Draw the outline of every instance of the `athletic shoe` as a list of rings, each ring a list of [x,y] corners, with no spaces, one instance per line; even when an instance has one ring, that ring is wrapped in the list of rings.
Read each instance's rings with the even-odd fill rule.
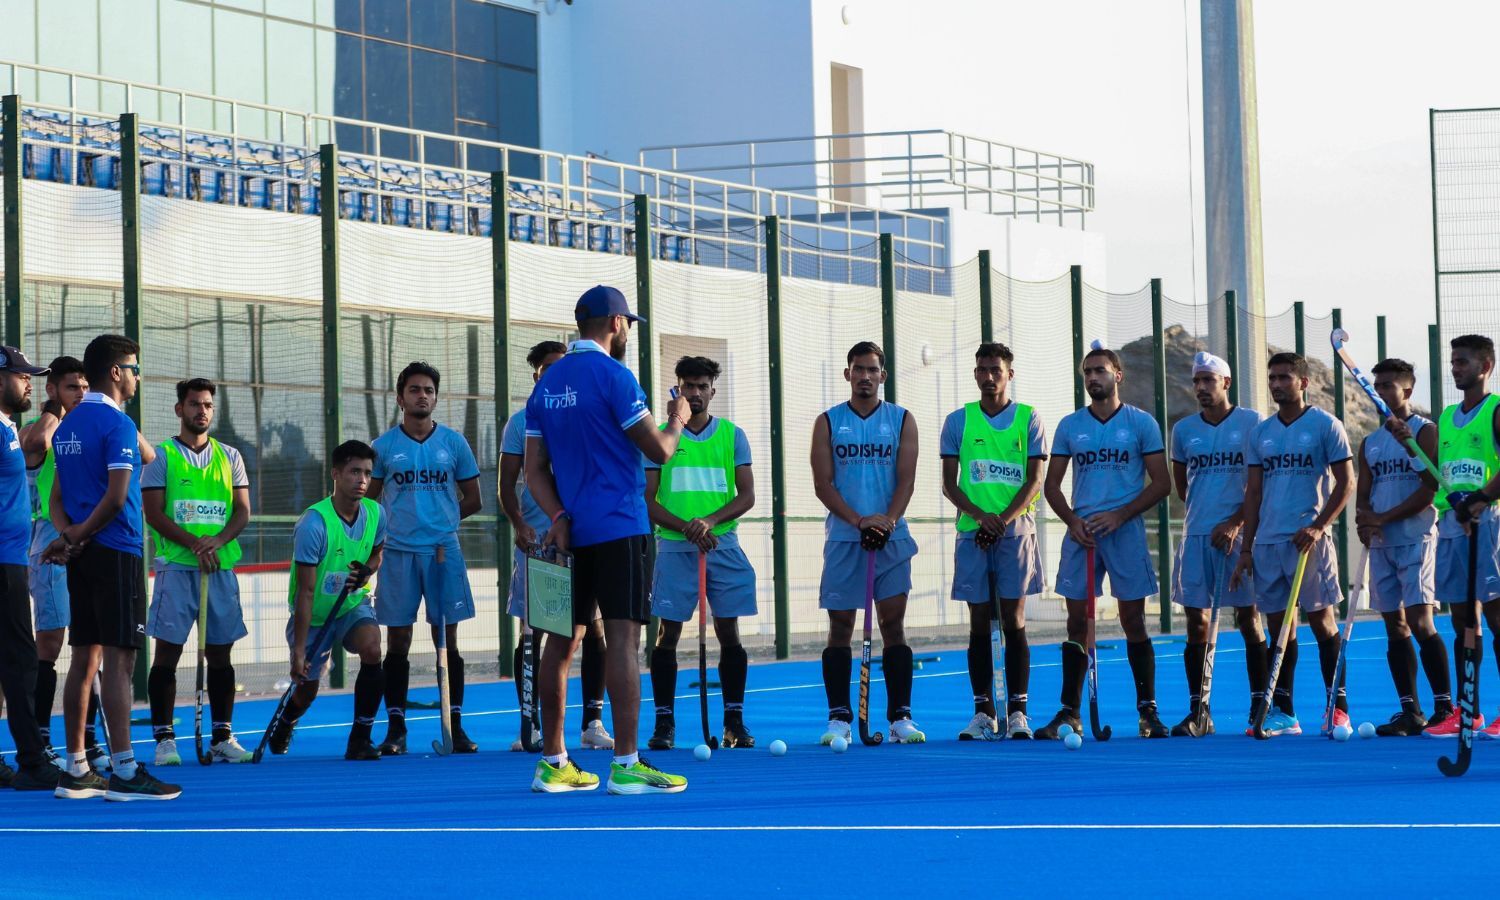
[[[269,748],[274,755],[285,755],[288,751],[297,721],[283,718],[270,736],[268,742]]]
[[[61,773],[53,795],[57,798],[75,800],[105,797],[109,789],[109,783],[95,771],[91,769],[83,775],[75,776],[65,772]]]
[[[215,762],[239,763],[250,762],[253,758],[253,753],[246,750],[232,735],[222,741],[210,743],[210,761]]]
[[[157,742],[155,749],[155,765],[159,767],[166,766],[181,766],[181,758],[174,738],[167,738]]]
[[[958,741],[994,741],[998,736],[998,724],[996,719],[983,712],[976,712],[968,724],[958,735]]]
[[[86,757],[88,765],[96,772],[102,775],[112,771],[112,762],[109,752],[104,748],[96,744],[86,747]]]
[[[368,736],[357,736],[351,733],[346,746],[345,759],[349,761],[373,761],[381,758],[381,751],[373,745]]]
[[[1340,726],[1349,727],[1353,731],[1350,719],[1347,712],[1335,707],[1333,714],[1331,723],[1326,723],[1320,730],[1320,734],[1326,737],[1331,735],[1332,730]]]
[[[5,763],[3,756],[0,756],[0,788],[10,787],[16,774],[14,770]]]
[[[648,741],[648,749],[655,750],[672,750],[675,743],[675,727],[672,720],[658,718],[652,735]]]
[[[1138,735],[1143,738],[1167,738],[1171,733],[1162,721],[1159,716],[1156,704],[1152,702],[1139,709]]]
[[[1460,731],[1460,711],[1456,708],[1451,708],[1447,716],[1439,720],[1436,713],[1422,733],[1424,737],[1445,739],[1457,737]],[[1482,731],[1485,727],[1485,720],[1481,712],[1476,714],[1473,724],[1474,731]]]
[[[1011,740],[1027,740],[1032,739],[1033,733],[1026,714],[1018,710],[1010,713],[1007,722],[1007,738]]]
[[[725,722],[720,746],[726,749],[742,748],[749,749],[755,747],[755,739],[744,724],[742,719],[727,718]]]
[[[1211,715],[1211,709],[1207,714],[1204,727],[1201,733],[1198,728],[1198,712],[1195,708],[1185,718],[1171,729],[1171,737],[1198,737],[1215,733],[1215,727]]]
[[[460,723],[454,721],[451,730],[452,754],[473,754],[478,752],[480,746],[470,738],[463,729]]]
[[[62,775],[61,771],[48,763],[34,767],[21,769],[11,781],[10,786],[16,791],[55,791]]]
[[[1082,724],[1077,712],[1067,707],[1059,710],[1048,724],[1035,731],[1034,736],[1037,740],[1060,740],[1059,730],[1063,724],[1069,725],[1075,733],[1081,734]]]
[[[655,793],[676,793],[684,791],[687,786],[687,779],[682,776],[665,773],[651,766],[642,755],[633,765],[626,767],[612,762],[607,789],[609,793],[627,795]]]
[[[926,742],[926,736],[910,718],[902,718],[891,723],[889,737],[893,742],[911,744]]]
[[[1376,735],[1381,736],[1396,736],[1403,737],[1420,735],[1426,724],[1426,719],[1418,712],[1409,712],[1404,710],[1393,715],[1387,723],[1376,726]]]
[[[49,742],[44,748],[44,754],[48,763],[52,764],[57,770],[62,771],[66,770],[67,765],[65,760],[55,749]]]
[[[614,748],[615,742],[600,719],[592,719],[584,728],[581,735],[581,744],[584,748],[609,750]]]
[[[525,748],[519,736],[513,742],[510,748],[511,752],[524,752]],[[534,745],[540,747],[542,742],[542,736],[538,729],[532,728],[532,741]]]
[[[1496,717],[1487,728],[1476,729],[1476,736],[1488,740],[1500,740],[1500,717]]]
[[[600,782],[597,776],[582,770],[570,758],[560,767],[556,767],[543,760],[538,761],[531,786],[533,792],[559,793],[563,792],[595,790]]]
[[[138,765],[135,776],[128,780],[121,778],[117,773],[111,776],[105,796],[105,800],[122,802],[133,801],[162,801],[176,799],[181,793],[181,786],[162,782],[149,774],[144,765]]]
[[[385,756],[393,756],[402,755],[407,752],[407,729],[405,724],[404,717],[389,717],[386,737],[377,748],[380,755]],[[397,718],[401,720],[399,726],[396,722]]]
[[[1300,723],[1294,715],[1289,714],[1278,708],[1273,708],[1267,715],[1263,729],[1266,734],[1272,736],[1287,735],[1296,736],[1302,733]]]
[[[852,734],[851,723],[836,719],[830,719],[826,731],[820,738],[820,745],[829,746],[836,737],[844,739],[846,743],[851,741]]]

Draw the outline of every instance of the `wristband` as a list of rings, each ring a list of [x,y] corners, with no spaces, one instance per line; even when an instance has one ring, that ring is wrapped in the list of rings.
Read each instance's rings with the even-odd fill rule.
[[[561,509],[551,517],[551,523],[555,525],[559,519],[566,518],[571,521],[571,517],[565,509]]]

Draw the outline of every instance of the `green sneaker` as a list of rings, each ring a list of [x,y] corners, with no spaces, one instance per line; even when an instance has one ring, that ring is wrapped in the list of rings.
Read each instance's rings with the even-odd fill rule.
[[[579,768],[573,760],[569,759],[562,767],[556,767],[543,760],[538,761],[531,787],[532,791],[553,793],[597,789],[599,782],[598,777]]]
[[[642,756],[632,766],[624,767],[612,762],[607,791],[612,794],[679,793],[687,788],[687,779],[683,776],[667,774],[655,768]]]

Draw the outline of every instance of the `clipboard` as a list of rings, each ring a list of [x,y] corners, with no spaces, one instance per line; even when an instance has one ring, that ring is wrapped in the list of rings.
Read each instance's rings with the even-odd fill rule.
[[[525,597],[526,596],[526,622],[532,629],[571,639],[574,633],[572,571],[572,556],[560,553],[552,559],[542,556],[536,547],[526,553]]]

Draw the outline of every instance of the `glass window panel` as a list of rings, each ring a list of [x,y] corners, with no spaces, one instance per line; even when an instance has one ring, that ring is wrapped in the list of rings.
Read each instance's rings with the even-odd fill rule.
[[[454,46],[453,23],[453,0],[419,0],[413,7],[411,13],[411,40],[414,44],[441,50],[451,51]]]
[[[410,125],[409,94],[411,73],[408,48],[371,40],[365,42],[366,89],[365,104],[367,119],[381,123],[405,126]]]
[[[413,49],[412,54],[412,126],[423,130],[452,133],[454,116],[454,60],[452,56]]]
[[[407,6],[406,0],[365,0],[364,21],[366,35],[405,43],[408,39]]]
[[[97,0],[47,0],[38,4],[36,25],[39,44],[39,60],[40,65],[86,72],[97,72],[98,58]]]
[[[335,26],[338,30],[356,33],[363,33],[362,5],[360,0],[336,0],[335,13]]]
[[[499,104],[498,100],[499,78],[497,64],[458,59],[456,63],[457,73],[457,114],[459,118],[491,126],[498,123]]]
[[[537,68],[537,18],[535,14],[519,10],[497,7],[496,19],[498,53],[493,58],[500,62],[533,70]]]
[[[99,26],[108,39],[100,43],[99,71],[113,78],[148,83],[159,83],[156,20],[157,0],[114,0],[101,5]],[[113,99],[107,109],[113,110],[123,108]],[[149,116],[156,111],[148,108],[140,111]]]
[[[221,9],[214,9],[214,94],[230,99],[260,103],[265,102],[265,21],[263,17]],[[244,136],[265,138],[269,136],[265,114],[242,109],[234,124],[235,129]],[[218,117],[216,123],[218,128],[227,129],[230,125],[228,117]]]
[[[36,62],[36,42],[35,4],[29,0],[8,0],[4,5],[6,26],[0,29],[0,58],[18,61]]]
[[[314,0],[315,19],[317,24],[331,27],[335,27],[337,23],[337,15],[335,5],[335,0]]]
[[[213,90],[213,11],[206,7],[180,0],[160,0],[159,35],[161,83],[168,86],[211,94]]]
[[[336,38],[334,104],[334,115],[342,117],[364,119],[363,39],[340,32]]]
[[[314,0],[266,0],[266,14],[294,20],[312,24],[315,20]]]
[[[314,48],[314,30],[311,26],[266,20],[267,104],[302,111],[310,111],[316,108],[317,84]]]
[[[316,104],[313,111],[325,115],[334,114],[335,108],[334,98],[337,75],[335,71],[336,43],[340,37],[334,32],[322,28],[313,30],[314,42],[314,63],[315,92]]]
[[[213,0],[217,5],[223,7],[231,7],[259,13],[264,13],[264,0]],[[114,2],[114,0],[108,0],[108,2]]]
[[[499,66],[497,73],[499,79],[500,115],[499,135],[502,142],[531,147],[539,147],[538,76],[532,72],[523,72]]]
[[[496,60],[497,48],[497,21],[500,8],[482,0],[455,0],[457,53],[486,60]]]

